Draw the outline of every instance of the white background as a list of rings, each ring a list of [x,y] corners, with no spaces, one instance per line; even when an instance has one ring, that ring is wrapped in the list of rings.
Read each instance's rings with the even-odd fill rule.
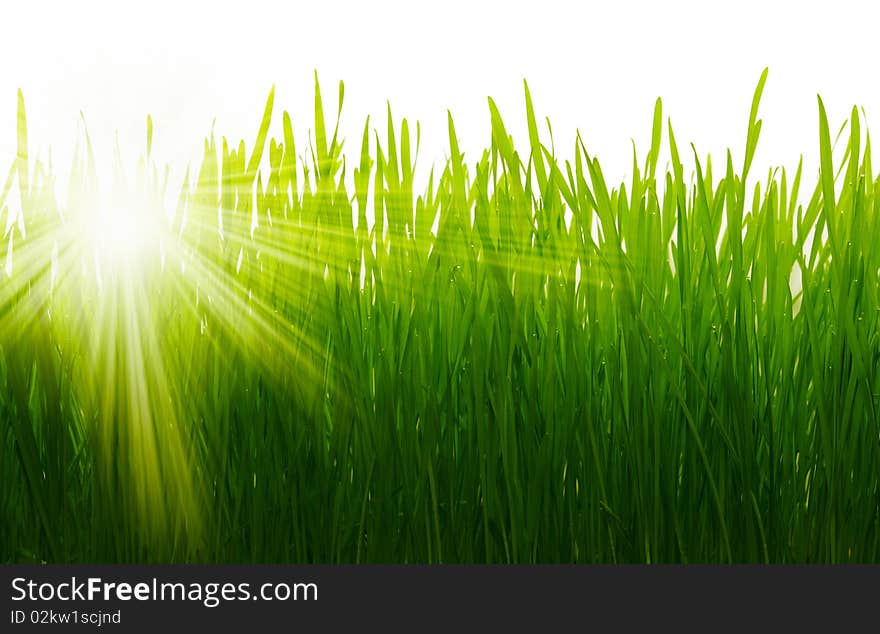
[[[328,112],[335,113],[336,83],[343,78],[347,87],[342,127],[353,166],[367,114],[384,134],[385,100],[390,100],[394,114],[422,122],[421,169],[447,155],[445,109],[452,109],[465,155],[472,161],[490,139],[486,95],[493,96],[518,140],[526,138],[521,78],[528,78],[539,116],[550,115],[559,156],[571,158],[575,130],[580,128],[590,152],[599,157],[612,181],[627,175],[633,139],[642,158],[647,149],[654,98],[662,95],[665,115],[671,116],[683,151],[694,141],[701,154],[711,151],[719,163],[727,146],[740,164],[752,91],[764,66],[771,67],[760,115],[765,120],[755,168],[781,164],[793,168],[803,152],[812,177],[818,143],[816,93],[823,94],[834,131],[855,103],[867,109],[869,125],[877,120],[880,103],[878,24],[869,2],[674,1],[567,2],[558,0],[490,2],[451,0],[427,3],[374,0],[358,2],[197,2],[154,0],[143,2],[13,0],[0,5],[0,170],[4,175],[14,156],[16,88],[25,90],[32,149],[44,156],[51,144],[57,172],[64,172],[79,131],[79,111],[83,112],[101,164],[109,165],[116,131],[124,157],[135,157],[143,148],[145,115],[151,112],[156,126],[155,151],[181,175],[184,163],[195,160],[215,116],[217,132],[252,144],[269,88],[277,84],[274,136],[280,136],[280,109],[291,112],[302,153],[312,115],[312,70],[318,69]]]

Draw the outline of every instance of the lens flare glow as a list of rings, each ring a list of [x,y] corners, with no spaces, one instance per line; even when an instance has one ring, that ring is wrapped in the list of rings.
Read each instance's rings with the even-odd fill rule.
[[[101,261],[103,267],[140,267],[150,258],[157,254],[161,230],[161,225],[156,219],[161,216],[161,209],[151,209],[134,201],[129,201],[121,205],[115,204],[100,208],[91,221],[87,221],[81,224],[81,233],[79,237],[83,247],[92,251]]]

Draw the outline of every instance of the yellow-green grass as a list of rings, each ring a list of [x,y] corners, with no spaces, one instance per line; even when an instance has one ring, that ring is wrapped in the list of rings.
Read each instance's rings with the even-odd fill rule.
[[[152,123],[133,182],[119,163],[101,184],[87,137],[76,155],[65,200],[57,200],[52,169],[29,155],[24,101],[19,101],[18,152],[0,196],[5,230],[0,259],[0,561],[437,562],[871,562],[880,560],[880,431],[878,413],[880,346],[880,182],[872,172],[870,142],[855,109],[833,148],[826,115],[819,101],[820,174],[748,173],[760,131],[758,107],[766,70],[753,97],[743,164],[694,157],[696,171],[685,175],[683,155],[656,102],[650,147],[643,161],[634,155],[631,180],[613,189],[579,137],[564,161],[538,126],[527,87],[528,147],[515,147],[495,103],[489,100],[492,140],[482,155],[466,162],[449,117],[449,161],[434,168],[427,185],[414,192],[417,129],[388,115],[387,131],[373,131],[368,120],[359,152],[328,130],[316,81],[313,133],[296,146],[289,115],[283,114],[283,139],[269,139],[272,93],[253,146],[206,138],[203,162],[189,171],[176,208],[162,213],[168,182],[151,155]],[[659,158],[664,136],[671,156]],[[98,194],[110,184],[110,203]]]

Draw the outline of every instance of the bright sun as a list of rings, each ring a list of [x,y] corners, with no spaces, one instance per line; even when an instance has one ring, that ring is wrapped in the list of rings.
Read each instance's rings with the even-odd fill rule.
[[[114,209],[107,216],[104,234],[104,247],[105,251],[117,257],[129,257],[137,255],[147,246],[147,228],[143,218],[129,208],[122,207]]]
[[[150,214],[147,207],[133,203],[122,205],[110,205],[101,209],[85,229],[88,244],[105,266],[114,267],[126,266],[126,268],[142,266],[152,255],[159,253],[159,225],[155,214]]]

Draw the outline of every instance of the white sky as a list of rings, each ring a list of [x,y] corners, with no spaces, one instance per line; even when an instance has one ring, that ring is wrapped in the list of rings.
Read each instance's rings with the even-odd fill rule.
[[[539,116],[550,115],[559,155],[571,158],[575,128],[582,130],[589,152],[599,157],[611,181],[624,177],[631,162],[630,138],[636,141],[641,159],[647,150],[654,99],[662,95],[665,115],[672,117],[682,152],[693,141],[702,155],[711,150],[719,164],[728,145],[740,164],[752,91],[764,65],[771,68],[760,112],[764,121],[756,168],[779,164],[793,167],[802,152],[813,171],[818,143],[816,93],[822,94],[835,130],[855,103],[867,109],[869,126],[880,116],[878,22],[871,2],[672,1],[664,2],[485,1],[401,2],[374,0],[355,2],[238,1],[233,3],[154,0],[143,2],[11,0],[0,7],[0,171],[3,175],[14,157],[16,88],[22,87],[26,99],[32,150],[52,147],[57,171],[66,172],[83,110],[100,162],[109,164],[116,130],[125,157],[135,157],[143,147],[145,115],[151,112],[155,125],[154,152],[181,172],[183,164],[199,156],[202,141],[216,116],[218,133],[252,144],[270,85],[277,84],[274,136],[280,137],[280,111],[285,108],[293,116],[298,152],[303,150],[312,113],[312,70],[319,70],[327,111],[335,112],[336,84],[342,78],[347,85],[342,127],[352,166],[366,114],[384,131],[385,100],[390,100],[397,121],[402,115],[422,123],[421,169],[447,154],[445,110],[452,109],[463,148],[471,161],[490,139],[486,95],[493,95],[515,137],[526,138],[521,78],[527,77]]]

